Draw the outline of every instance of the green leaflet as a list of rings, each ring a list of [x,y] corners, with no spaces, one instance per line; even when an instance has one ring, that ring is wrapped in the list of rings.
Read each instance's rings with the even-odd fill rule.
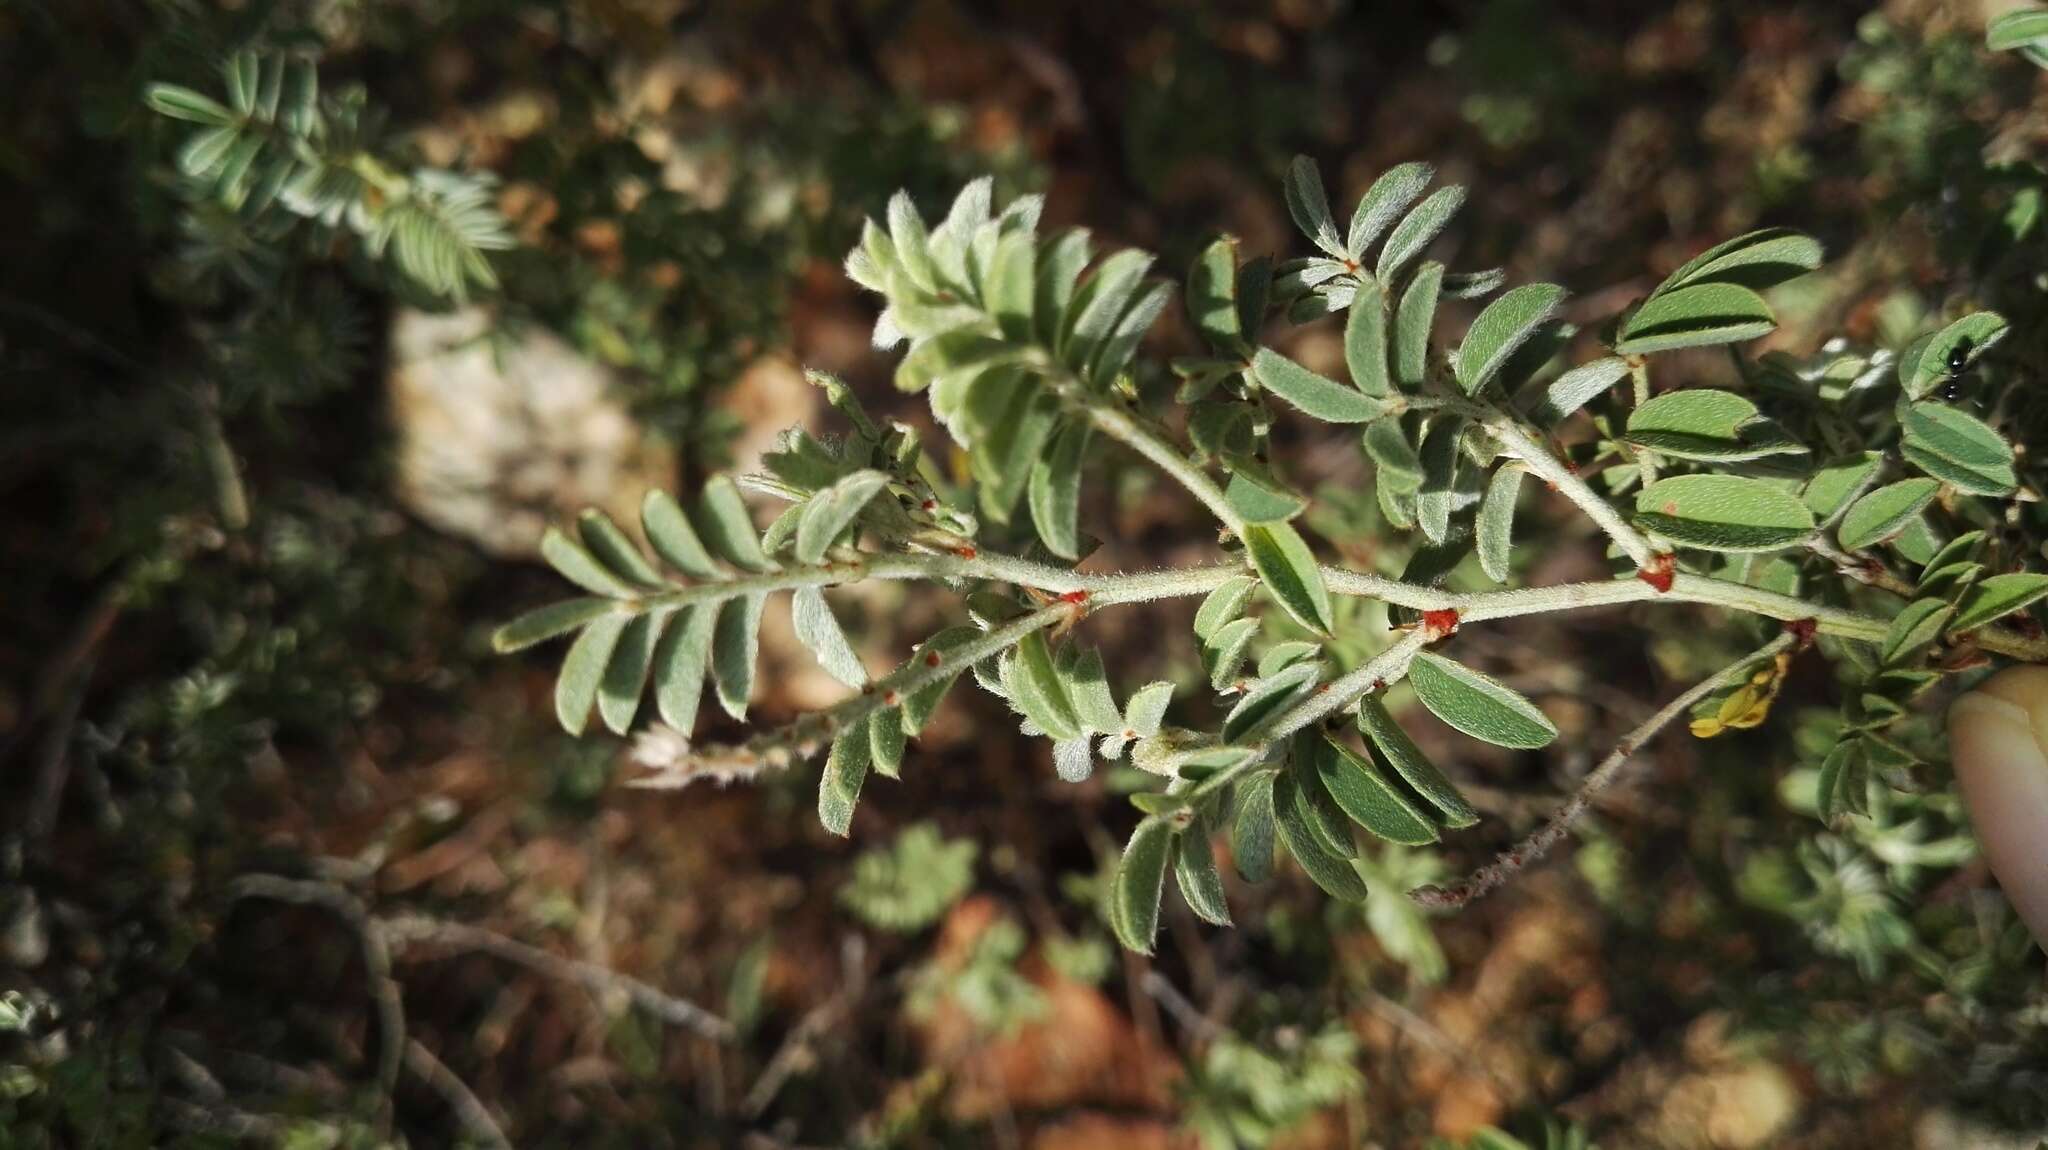
[[[1767,334],[1776,327],[1775,316],[1764,300],[1751,289],[1729,282],[1698,282],[1650,297],[1622,323],[1614,350],[1625,355],[1639,355],[1676,349],[1744,341]]]
[[[795,555],[804,565],[821,563],[833,542],[854,525],[860,513],[872,499],[886,487],[889,478],[883,473],[875,470],[861,470],[848,475],[813,496],[805,505],[796,529]]]
[[[557,717],[564,730],[573,736],[582,734],[614,651],[626,627],[633,618],[623,615],[606,615],[591,622],[576,639],[565,658],[557,678],[555,700]]]
[[[1048,549],[1063,558],[1075,559],[1079,556],[1078,501],[1082,474],[1092,430],[1088,423],[1076,421],[1062,427],[1033,465],[1029,485],[1029,503],[1035,528]]]
[[[1031,632],[1016,647],[1015,702],[1020,710],[1056,742],[1078,738],[1083,732],[1080,721],[1066,687],[1059,675],[1043,632]]]
[[[1016,231],[999,237],[987,276],[986,299],[987,309],[994,317],[1005,338],[1014,341],[1027,341],[1033,336],[1037,286],[1035,282],[1037,246],[1036,236],[1024,231]]]
[[[1597,396],[1606,391],[1629,374],[1628,362],[1614,357],[1607,357],[1567,370],[1542,387],[1541,395],[1534,404],[1533,417],[1546,424],[1553,425],[1563,420]],[[1533,385],[1520,393],[1527,394],[1534,389]]]
[[[1322,784],[1344,813],[1378,838],[1405,845],[1421,845],[1436,842],[1440,834],[1428,816],[1379,771],[1376,765],[1326,733],[1315,757]]]
[[[929,250],[927,228],[907,192],[898,190],[887,204],[887,216],[890,236],[900,266],[916,286],[928,292],[934,291],[938,284]]]
[[[1307,156],[1297,155],[1290,164],[1283,188],[1284,196],[1290,215],[1299,229],[1319,248],[1331,256],[1341,259],[1347,254],[1330,212],[1322,179],[1316,162]]]
[[[847,835],[861,789],[872,762],[872,744],[868,728],[875,715],[868,715],[850,723],[834,738],[820,779],[818,797],[818,816],[821,824],[832,834],[843,837]]]
[[[1080,276],[1090,259],[1090,237],[1087,229],[1071,229],[1063,233],[1046,247],[1040,260],[1035,289],[1034,324],[1039,340],[1047,344],[1057,343]]]
[[[2036,47],[2036,42],[2048,37],[2048,9],[2022,7],[2003,13],[1992,20],[1987,28],[1986,43],[1990,50],[2001,51]]]
[[[720,604],[701,604],[682,609],[680,616],[665,632],[656,651],[652,671],[657,709],[663,721],[687,738],[691,733],[700,705],[704,682],[710,664],[716,623],[720,612]]]
[[[1245,530],[1245,543],[1254,567],[1274,599],[1299,623],[1318,635],[1328,635],[1333,625],[1329,596],[1314,556],[1299,534],[1287,523],[1249,524]]]
[[[1454,829],[1472,825],[1478,821],[1478,813],[1453,784],[1427,757],[1393,718],[1377,695],[1369,695],[1361,700],[1357,719],[1359,729],[1405,782],[1440,811],[1445,825]]]
[[[1379,420],[1365,428],[1362,442],[1365,451],[1378,468],[1377,485],[1412,490],[1420,485],[1422,475],[1422,465],[1415,445],[1411,443],[1399,420]]]
[[[2028,573],[2012,573],[1991,576],[1980,580],[1966,590],[1957,604],[1956,616],[1947,629],[1951,633],[1963,633],[1985,625],[2024,608],[2048,596],[2048,575]]]
[[[1228,743],[1240,742],[1258,731],[1262,725],[1311,692],[1319,679],[1321,666],[1313,662],[1300,662],[1267,676],[1252,686],[1226,716],[1221,731],[1222,739]]]
[[[647,612],[632,619],[621,633],[600,681],[597,702],[601,719],[612,733],[623,735],[629,730],[637,711],[661,630],[668,620],[668,611]]]
[[[1080,286],[1068,308],[1069,315],[1063,322],[1064,337],[1057,351],[1063,363],[1085,378],[1089,377],[1097,355],[1110,340],[1128,309],[1152,262],[1151,254],[1135,249],[1125,249],[1108,256]]]
[[[1231,921],[1224,889],[1215,859],[1212,844],[1199,823],[1184,830],[1177,838],[1174,859],[1174,872],[1177,884],[1190,909],[1203,920],[1217,926],[1230,926]]]
[[[1402,270],[1419,256],[1444,229],[1465,201],[1466,189],[1459,185],[1451,185],[1438,190],[1409,211],[1389,235],[1376,264],[1375,277],[1381,284],[1397,281]]]
[[[1077,716],[1084,731],[1103,734],[1120,732],[1125,725],[1122,716],[1116,707],[1100,651],[1092,647],[1082,652],[1070,645],[1063,654],[1059,667]]]
[[[844,634],[819,587],[803,585],[792,592],[792,619],[795,636],[818,660],[821,667],[848,687],[859,688],[867,684],[869,674]]]
[[[1655,396],[1630,413],[1625,438],[1629,443],[1670,457],[1709,462],[1739,461],[1780,454],[1803,454],[1808,449],[1790,438],[1778,424],[1760,415],[1754,403],[1741,395],[1713,389],[1688,389]]]
[[[1819,243],[1811,237],[1786,228],[1767,228],[1748,233],[1715,245],[1675,270],[1653,294],[1661,295],[1690,285],[1713,282],[1734,284],[1760,291],[1819,268],[1824,253]]]
[[[1310,370],[1267,348],[1260,348],[1252,359],[1253,373],[1261,385],[1304,413],[1331,423],[1366,423],[1385,413],[1385,405],[1353,388],[1347,387]]]
[[[1955,374],[1971,365],[1984,351],[2004,338],[2010,328],[2007,321],[1997,312],[1981,311],[1959,318],[1931,336],[1915,341],[1899,359],[1896,370],[1908,399],[1919,400],[1928,396]],[[1960,362],[1951,367],[1952,358]]]
[[[1237,790],[1237,803],[1231,842],[1231,850],[1234,868],[1247,882],[1258,883],[1266,880],[1272,872],[1275,833],[1274,776],[1272,772],[1260,772],[1240,783]]]
[[[1207,643],[1222,626],[1239,618],[1258,582],[1249,576],[1233,576],[1223,581],[1205,597],[1194,617],[1193,630],[1197,638]]]
[[[1728,552],[1753,552],[1774,550],[1789,546],[1813,531],[1813,515],[1799,499],[1780,488],[1760,480],[1730,475],[1701,474],[1671,477],[1656,482],[1638,494],[1635,524],[1683,545]]]
[[[1362,260],[1365,253],[1396,219],[1406,212],[1434,178],[1434,168],[1425,163],[1411,161],[1393,167],[1377,178],[1356,206],[1346,237],[1346,250],[1352,260]]]
[[[730,716],[737,720],[744,720],[753,684],[758,651],[758,633],[766,596],[766,592],[754,592],[725,601],[719,612],[713,636],[712,653],[712,670],[719,702]]]
[[[1249,457],[1232,457],[1227,464],[1231,477],[1225,491],[1226,500],[1248,523],[1269,522],[1292,520],[1306,509],[1308,501],[1281,481],[1259,462]]]
[[[583,589],[611,598],[636,598],[642,590],[617,575],[581,544],[573,541],[557,529],[550,527],[544,532],[539,549],[543,558],[562,576]]]
[[[1296,640],[1278,643],[1269,648],[1261,655],[1256,668],[1259,677],[1265,678],[1318,655],[1323,647],[1317,642]]]
[[[1899,405],[1903,455],[1917,469],[1968,494],[2002,496],[2016,487],[2012,449],[1994,429],[1975,417],[1956,408],[1928,401]]]
[[[1157,283],[1138,298],[1120,318],[1111,334],[1090,362],[1088,378],[1097,389],[1107,387],[1125,370],[1144,336],[1164,310],[1172,294],[1171,284]]]
[[[1328,855],[1348,862],[1358,856],[1358,847],[1348,814],[1330,792],[1322,777],[1323,742],[1315,731],[1304,731],[1293,736],[1288,761],[1283,773],[1294,782],[1293,795],[1295,806],[1313,838]]]
[[[1817,814],[1824,821],[1832,825],[1848,813],[1867,814],[1868,763],[1859,740],[1843,739],[1836,743],[1824,758],[1817,782]]]
[[[868,724],[871,760],[874,769],[883,776],[894,779],[899,777],[907,745],[907,738],[901,718],[891,708],[873,713]]]
[[[1427,378],[1429,341],[1444,275],[1443,265],[1430,260],[1422,265],[1401,295],[1395,312],[1392,362],[1394,379],[1402,389],[1412,391],[1421,388]]]
[[[1221,625],[1212,637],[1204,643],[1202,657],[1213,688],[1222,691],[1235,678],[1245,659],[1251,642],[1258,630],[1257,619],[1243,618]]]
[[[642,590],[659,588],[663,582],[661,577],[630,539],[606,513],[592,507],[582,512],[578,517],[579,532],[586,549],[610,571],[626,582]]]
[[[666,563],[694,579],[711,580],[720,578],[721,573],[679,504],[668,492],[652,488],[643,500],[641,514],[643,530],[656,554]]]
[[[1128,950],[1151,954],[1157,931],[1159,905],[1163,892],[1164,877],[1174,837],[1172,824],[1166,817],[1152,816],[1143,820],[1133,832],[1116,870],[1111,891],[1110,921],[1120,941]]]
[[[961,672],[957,666],[950,674],[909,694],[901,706],[901,722],[906,735],[916,736],[920,731]],[[934,658],[943,659],[944,653],[978,637],[982,633],[973,627],[957,626],[940,630],[912,651],[910,664],[931,666]]]
[[[1477,549],[1482,570],[1496,583],[1505,583],[1510,573],[1512,529],[1517,500],[1524,472],[1519,466],[1503,465],[1493,473],[1481,503],[1476,522]]]
[[[1359,287],[1347,315],[1344,340],[1344,349],[1347,368],[1354,386],[1365,395],[1380,398],[1392,394],[1392,381],[1389,370],[1388,355],[1389,331],[1386,304],[1380,285],[1376,282],[1363,282]]]
[[[1184,301],[1190,320],[1212,348],[1235,352],[1248,350],[1246,335],[1241,324],[1236,291],[1237,263],[1237,239],[1224,235],[1204,249],[1190,269]]]
[[[598,618],[612,612],[616,605],[610,600],[602,598],[577,598],[547,605],[524,614],[493,631],[491,640],[494,651],[502,654],[515,652],[578,629]]]
[[[749,572],[762,573],[776,570],[777,566],[761,548],[755,526],[736,487],[728,476],[717,475],[707,482],[700,496],[698,521],[705,542],[711,550],[735,566]]]
[[[1940,636],[1954,612],[1953,606],[1938,598],[1925,598],[1912,601],[1894,617],[1880,647],[1881,661],[1887,665],[1897,665],[1906,662]]]
[[[1537,283],[1518,286],[1493,300],[1473,322],[1460,346],[1457,359],[1457,380],[1466,395],[1475,395],[1497,375],[1502,367],[1543,325],[1551,320],[1566,290],[1555,284]]]
[[[969,456],[981,487],[979,493],[982,508],[997,522],[1008,522],[1012,509],[1026,488],[1037,459],[1052,436],[1059,420],[1060,404],[1055,395],[1026,379],[1021,372],[1004,370],[982,378],[970,394],[970,403],[988,394],[1001,406],[982,409],[990,415]]]
[[[1364,901],[1369,892],[1349,860],[1332,854],[1312,830],[1300,807],[1293,774],[1283,771],[1273,779],[1270,789],[1271,816],[1280,840],[1314,882],[1327,893],[1340,900],[1355,903]]]
[[[1865,452],[1828,463],[1816,471],[1803,490],[1802,499],[1817,518],[1824,520],[1830,518],[1864,487],[1876,473],[1882,461],[1882,454],[1875,451]]]
[[[1448,538],[1450,517],[1462,460],[1460,445],[1465,428],[1465,421],[1455,416],[1443,416],[1432,422],[1422,445],[1420,454],[1423,473],[1416,506],[1417,524],[1430,543],[1442,543]]]
[[[1908,479],[1876,489],[1858,499],[1845,513],[1837,529],[1837,537],[1842,547],[1853,551],[1876,545],[1903,530],[1936,495],[1940,484],[1934,479]]]
[[[1512,689],[1486,675],[1428,651],[1418,653],[1408,676],[1419,700],[1434,714],[1456,729],[1482,741],[1517,749],[1535,749],[1546,745],[1557,737],[1557,729],[1533,703]]]

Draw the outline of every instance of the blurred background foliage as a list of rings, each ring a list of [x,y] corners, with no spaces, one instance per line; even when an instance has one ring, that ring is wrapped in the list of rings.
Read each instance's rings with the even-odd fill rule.
[[[1251,895],[1240,931],[1211,933],[1174,907],[1157,961],[1116,951],[1101,916],[1104,868],[1134,817],[1116,778],[1054,790],[1037,752],[972,703],[949,703],[898,790],[866,806],[848,843],[817,831],[802,783],[658,797],[618,787],[617,747],[563,739],[546,719],[546,661],[487,662],[481,636],[549,584],[527,559],[544,522],[756,460],[774,432],[814,414],[798,362],[839,371],[897,417],[863,304],[836,267],[859,223],[901,185],[931,210],[974,174],[1049,195],[1050,220],[1155,249],[1178,268],[1218,229],[1260,252],[1289,250],[1279,175],[1293,153],[1314,154],[1347,192],[1395,161],[1424,157],[1476,189],[1460,259],[1573,284],[1591,314],[1614,310],[1707,242],[1768,222],[1822,236],[1831,262],[1786,308],[1778,348],[1804,356],[1832,337],[1892,346],[1960,299],[2013,319],[2012,356],[2045,367],[2041,73],[1980,48],[1993,2],[1138,0],[1128,3],[878,0],[4,0],[0,18],[0,712],[8,829],[0,850],[0,1147],[288,1145],[1263,1147],[2032,1147],[2048,1124],[2048,1011],[2038,956],[1990,885],[1942,775],[1836,831],[1814,819],[1814,765],[1831,738],[1833,683],[1804,663],[1763,730],[1713,741],[1673,740],[1565,857],[1457,918],[1431,918],[1396,896],[1344,909],[1293,876]],[[143,101],[152,82],[228,99],[220,66],[239,50],[317,65],[330,146],[417,190],[427,170],[478,193],[509,241],[457,295],[335,221],[227,203],[179,163],[190,130]],[[1462,869],[1529,826],[1653,700],[1747,646],[1741,627],[1622,612],[1503,629],[1485,658],[1567,731],[1545,754],[1488,753],[1456,765],[1491,817],[1441,852],[1392,850],[1368,860],[1386,894]],[[706,1034],[494,943],[399,947],[383,972],[360,936],[413,914],[628,976],[721,1014],[731,1031]],[[1347,563],[1396,572],[1350,441],[1295,443]],[[1132,471],[1088,514],[1114,525],[1120,567],[1185,562],[1183,508]],[[1124,675],[1194,679],[1194,650],[1139,613],[1098,624]],[[945,619],[885,588],[859,604],[868,649],[900,652]],[[782,714],[832,696],[783,629],[758,708]],[[282,875],[327,893],[310,905],[249,896],[244,875]],[[1335,333],[1307,328],[1293,353],[1333,362]],[[1590,541],[1541,582],[1598,569]],[[2028,503],[2012,547],[2048,536]],[[2030,446],[2048,404],[2012,413]],[[375,1007],[396,997],[412,1053]]]

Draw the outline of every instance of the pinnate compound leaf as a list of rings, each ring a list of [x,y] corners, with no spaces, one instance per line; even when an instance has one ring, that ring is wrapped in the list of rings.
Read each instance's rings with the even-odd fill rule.
[[[1899,406],[1903,456],[1917,469],[1970,495],[2000,496],[2010,493],[2016,485],[2013,449],[1996,430],[1970,414],[1945,404],[1926,401]]]
[[[1814,516],[1798,498],[1766,481],[1733,475],[1701,474],[1663,478],[1638,494],[1635,524],[1683,545],[1724,552],[1762,552],[1788,547],[1814,530]]]
[[[1754,291],[1734,283],[1701,282],[1656,295],[1645,301],[1621,326],[1614,350],[1625,355],[1639,355],[1684,348],[1746,341],[1770,333],[1777,324],[1769,305]]]
[[[1990,576],[1975,583],[1965,591],[1957,604],[1956,615],[1947,630],[1951,633],[1961,633],[1976,629],[2029,606],[2048,595],[2048,575],[2029,573],[2011,573]]]
[[[555,694],[556,715],[561,725],[570,735],[582,735],[615,649],[632,617],[617,613],[596,619],[584,628],[566,655],[557,679]]]
[[[1378,418],[1385,412],[1385,405],[1373,398],[1312,371],[1268,348],[1260,348],[1252,360],[1253,371],[1261,385],[1308,415],[1333,423],[1366,423]]]
[[[546,605],[522,615],[498,628],[492,635],[493,650],[501,654],[515,652],[578,629],[596,619],[612,612],[617,606],[612,600],[601,598],[578,598]]]
[[[1436,716],[1465,734],[1496,745],[1518,749],[1535,749],[1546,745],[1557,737],[1557,728],[1532,702],[1511,688],[1475,670],[1429,651],[1419,652],[1408,674],[1418,699]]]
[[[1566,291],[1556,284],[1537,283],[1519,286],[1505,293],[1490,303],[1473,322],[1461,343],[1457,359],[1457,379],[1466,395],[1475,395],[1497,375],[1501,368],[1543,325],[1551,320]]]
[[[1937,494],[1940,484],[1934,479],[1918,478],[1893,483],[1869,492],[1849,507],[1836,530],[1841,547],[1853,551],[1876,545],[1903,530]]]
[[[889,477],[880,471],[864,469],[845,476],[831,486],[813,496],[805,506],[796,530],[795,555],[804,564],[816,564],[822,561],[832,544],[856,522],[860,513],[872,499],[886,487]]]
[[[1255,569],[1274,599],[1301,625],[1319,635],[1328,635],[1334,625],[1329,596],[1314,556],[1298,532],[1286,523],[1249,524],[1245,530],[1247,549]]]
[[[1134,831],[1118,864],[1112,884],[1110,918],[1119,940],[1127,949],[1140,953],[1151,953],[1157,933],[1159,905],[1163,894],[1164,878],[1175,836],[1170,819],[1156,815],[1142,820]]]

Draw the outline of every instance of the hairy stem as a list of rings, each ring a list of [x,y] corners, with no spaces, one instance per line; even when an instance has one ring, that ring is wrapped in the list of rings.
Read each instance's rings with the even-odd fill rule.
[[[1067,388],[1062,393],[1074,399],[1096,429],[1134,450],[1191,493],[1234,535],[1244,536],[1245,521],[1227,499],[1222,488],[1164,435],[1121,407],[1100,397],[1081,393],[1078,388]]]
[[[1591,772],[1570,798],[1542,825],[1491,862],[1449,887],[1423,886],[1409,892],[1409,897],[1422,906],[1440,909],[1457,909],[1499,888],[1532,863],[1542,858],[1590,807],[1593,800],[1613,784],[1636,751],[1703,698],[1756,663],[1788,648],[1796,640],[1790,634],[1779,636],[1679,695],[1620,740],[1612,752]]]
[[[1605,532],[1639,568],[1651,568],[1659,552],[1644,535],[1627,522],[1613,504],[1594,490],[1573,470],[1552,454],[1507,413],[1489,405],[1482,408],[1481,423],[1501,444],[1508,453],[1521,461],[1536,475],[1576,505]]]

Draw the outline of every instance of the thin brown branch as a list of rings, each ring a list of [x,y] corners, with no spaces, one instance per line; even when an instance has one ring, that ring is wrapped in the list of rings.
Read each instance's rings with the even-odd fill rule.
[[[1707,695],[1757,662],[1791,646],[1796,638],[1787,632],[1682,693],[1625,736],[1562,806],[1542,825],[1495,859],[1450,887],[1428,885],[1409,891],[1409,897],[1422,906],[1437,909],[1457,909],[1501,887],[1530,865],[1543,857],[1589,809],[1593,801],[1616,781],[1637,750]]]
[[[416,1040],[408,1038],[405,1044],[405,1064],[414,1075],[445,1100],[470,1138],[482,1145],[510,1150],[512,1144],[488,1109],[463,1080],[450,1069],[430,1050]]]
[[[525,967],[552,979],[580,984],[599,994],[620,994],[664,1022],[719,1041],[730,1041],[735,1035],[730,1023],[695,1004],[667,993],[643,981],[593,963],[556,954],[484,928],[438,920],[415,914],[402,914],[381,920],[382,929],[395,951],[401,954],[416,945],[438,946],[453,950],[482,952]]]

